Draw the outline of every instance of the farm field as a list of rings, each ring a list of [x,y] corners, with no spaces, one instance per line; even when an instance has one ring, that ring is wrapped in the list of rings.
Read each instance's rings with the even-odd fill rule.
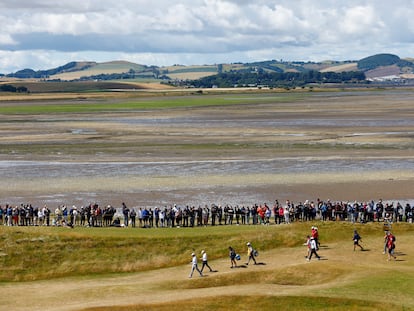
[[[414,184],[414,94],[411,89],[367,89],[224,93],[186,92],[178,96],[173,91],[149,96],[127,93],[64,94],[9,97],[0,97],[0,204],[48,206],[53,210],[59,205],[82,206],[93,202],[120,207],[124,201],[130,208],[220,204],[245,205],[290,201],[298,202],[322,200],[359,201],[375,200],[414,202],[412,191]],[[289,225],[149,229],[10,227],[1,226],[0,263],[2,267],[0,309],[13,310],[91,310],[228,310],[230,306],[243,310],[268,310],[278,306],[284,310],[414,310],[414,301],[408,288],[413,288],[413,226],[407,223],[393,224],[397,237],[397,261],[388,262],[382,252],[383,232],[382,223],[354,224],[346,222],[316,222],[323,235],[320,261],[305,262],[303,241],[313,223],[297,223]],[[257,245],[263,265],[230,270],[226,249],[231,244],[244,255],[246,240]],[[219,271],[203,278],[188,279],[190,255],[194,248],[198,253],[205,248],[209,251],[211,265]],[[367,246],[364,252],[352,252],[352,234],[354,227],[360,231]],[[24,299],[10,300],[15,293],[25,293]]]

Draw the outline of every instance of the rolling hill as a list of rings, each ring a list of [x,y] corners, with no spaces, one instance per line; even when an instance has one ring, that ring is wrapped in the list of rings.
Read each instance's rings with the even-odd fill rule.
[[[176,65],[160,67],[143,65],[121,60],[101,63],[93,62],[72,62],[56,68],[46,70],[36,71],[29,69],[24,69],[5,76],[9,78],[26,79],[38,79],[50,81],[117,80],[154,81],[177,80],[195,80],[222,73],[255,72],[278,73],[300,73],[308,71],[315,71],[323,73],[331,72],[338,73],[345,72],[362,71],[370,79],[393,76],[398,77],[402,75],[409,78],[414,72],[414,59],[401,59],[397,56],[392,54],[377,54],[360,60],[348,61],[334,61],[310,62],[273,60],[249,63],[238,63],[188,66],[182,65]]]
[[[49,79],[56,79],[68,81],[69,80],[77,80],[83,77],[87,77],[105,74],[118,74],[127,73],[132,71],[137,72],[144,72],[148,70],[147,66],[136,64],[131,62],[123,61],[111,61],[113,62],[96,63],[90,62],[89,66],[78,69],[80,70],[75,70],[60,72],[50,76]]]

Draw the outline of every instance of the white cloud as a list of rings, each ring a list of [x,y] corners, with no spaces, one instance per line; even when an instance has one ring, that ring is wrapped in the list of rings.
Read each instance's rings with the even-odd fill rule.
[[[359,37],[364,36],[370,34],[377,34],[383,29],[384,25],[377,15],[373,8],[368,6],[357,6],[352,8],[347,9],[340,24],[339,29],[345,34],[354,36]]]
[[[16,44],[16,40],[15,42],[12,37],[8,34],[4,34],[0,33],[0,44],[8,45],[12,45]]]
[[[339,60],[356,59],[377,53],[393,51],[401,57],[411,56],[414,33],[414,0],[396,0],[392,1],[378,0],[312,0],[258,0],[254,1],[240,0],[124,0],[120,1],[106,0],[2,0],[0,4],[0,52],[0,73],[6,73],[26,67],[45,69],[74,60],[74,55],[95,60],[118,56],[130,60],[158,65],[168,65],[172,63],[191,64],[202,61],[206,63],[253,61],[266,59],[315,60],[335,59]]]

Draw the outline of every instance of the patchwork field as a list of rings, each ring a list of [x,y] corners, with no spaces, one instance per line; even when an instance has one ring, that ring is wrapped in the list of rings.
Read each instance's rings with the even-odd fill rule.
[[[214,93],[192,91],[178,97],[171,92],[148,96],[119,93],[84,94],[80,97],[61,94],[32,99],[31,95],[15,97],[0,97],[0,205],[30,203],[37,206],[84,205],[92,202],[119,207],[122,201],[132,208],[177,205],[233,204],[249,205],[289,200],[296,202],[319,199],[326,200],[358,201],[379,200],[412,202],[414,181],[414,94],[411,89],[357,89],[330,91],[326,90],[273,92]],[[413,310],[414,302],[408,289],[413,287],[413,228],[411,224],[394,224],[398,239],[398,261],[387,262],[382,252],[382,224],[353,225],[348,223],[318,223],[325,235],[321,254],[324,260],[307,263],[304,259],[303,239],[312,224],[294,224],[290,226],[232,226],[211,228],[146,230],[142,229],[56,228],[1,227],[2,242],[0,262],[3,266],[1,308],[19,310],[90,310],[147,310],[152,309],[167,310],[226,310],[231,307],[243,310],[273,309],[276,304],[282,310]],[[243,251],[246,240],[252,240],[259,247],[261,265],[230,270],[226,250],[229,243]],[[188,279],[190,252],[209,249],[212,265],[219,271],[202,278]],[[352,231],[358,227],[368,244],[365,252],[352,252]],[[51,274],[32,268],[36,258],[45,258]],[[107,237],[109,251],[97,247]],[[10,300],[15,293],[25,293],[24,299]],[[107,273],[93,267],[102,265]]]

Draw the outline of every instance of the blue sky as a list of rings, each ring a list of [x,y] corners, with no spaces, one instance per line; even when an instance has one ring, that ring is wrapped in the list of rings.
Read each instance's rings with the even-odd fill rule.
[[[54,68],[72,61],[97,61],[126,60],[141,64],[158,66],[178,64],[188,65],[258,61],[276,59],[306,61],[339,60],[355,60],[378,53],[391,53],[404,57],[414,57],[414,0],[358,0],[335,1],[331,0],[257,0],[253,1],[241,0],[117,0],[0,0],[0,73],[8,73],[27,68],[38,70]]]

